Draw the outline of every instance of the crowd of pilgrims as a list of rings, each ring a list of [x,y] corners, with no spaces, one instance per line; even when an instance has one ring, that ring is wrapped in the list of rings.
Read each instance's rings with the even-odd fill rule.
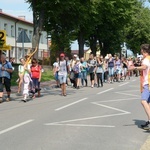
[[[103,83],[110,83],[123,81],[127,79],[130,79],[131,76],[139,76],[139,71],[130,71],[127,69],[133,66],[137,67],[141,65],[141,59],[140,57],[134,58],[131,57],[127,58],[123,57],[120,59],[118,55],[111,56],[113,55],[111,54],[107,54],[104,58],[103,56],[95,57],[92,53],[87,61],[83,57],[81,58],[80,58],[75,54],[72,59],[70,59],[64,55],[66,63],[69,66],[68,77],[66,80],[66,84],[68,84],[69,79],[73,88],[79,89],[80,87],[89,86],[92,88],[95,87],[103,87]],[[61,57],[58,57],[53,65],[53,70],[55,78],[57,85],[57,87],[60,87],[59,76],[57,67],[60,63]]]

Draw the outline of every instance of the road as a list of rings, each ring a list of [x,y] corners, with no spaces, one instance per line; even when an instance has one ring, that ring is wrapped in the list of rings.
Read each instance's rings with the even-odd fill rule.
[[[63,97],[59,95],[61,89],[54,89],[44,88],[42,92],[42,96],[26,103],[21,102],[21,98],[14,95],[12,95],[13,101],[0,104],[0,150],[139,150],[146,140],[150,133],[139,128],[141,123],[142,123],[147,119],[144,111],[140,103],[139,80],[138,78],[133,78],[124,82],[111,84],[104,84],[104,88],[93,88],[87,87],[77,90],[70,87],[67,88],[68,92],[68,97]]]

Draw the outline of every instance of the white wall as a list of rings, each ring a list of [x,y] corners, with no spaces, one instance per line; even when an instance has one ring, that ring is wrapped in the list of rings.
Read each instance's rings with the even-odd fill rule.
[[[16,43],[15,41],[17,40],[18,36],[19,33],[17,32],[22,31],[19,29],[23,29],[27,31],[26,32],[30,40],[31,39],[32,40],[33,30],[33,26],[32,22],[31,24],[20,21],[15,23],[16,20],[12,18],[13,19],[8,19],[0,15],[0,30],[4,30],[5,28],[6,27],[6,31],[7,36],[6,39],[6,43],[7,45],[11,45],[12,49],[10,53],[11,57],[15,57],[16,58],[16,62],[19,62],[19,58],[23,56],[21,56],[22,43]],[[39,49],[39,59],[41,56],[41,51],[45,50],[46,51],[48,50],[47,39],[47,34],[46,32],[42,32],[42,35],[40,40]],[[27,48],[28,49],[32,47],[32,43],[24,43],[24,48],[27,52]],[[15,28],[16,30],[16,40],[15,37]],[[15,48],[17,51],[17,53],[15,53]],[[8,27],[4,26],[7,25],[7,26]],[[8,51],[7,54],[8,56]],[[32,32],[32,36],[31,34]],[[15,47],[16,45],[16,49]]]

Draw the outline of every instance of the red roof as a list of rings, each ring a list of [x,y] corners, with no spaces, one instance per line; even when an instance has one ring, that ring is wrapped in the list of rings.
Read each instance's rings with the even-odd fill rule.
[[[18,17],[15,17],[5,13],[1,12],[0,11],[0,16],[10,19],[12,19],[16,21],[18,21],[31,25],[33,25],[33,23],[25,20]]]

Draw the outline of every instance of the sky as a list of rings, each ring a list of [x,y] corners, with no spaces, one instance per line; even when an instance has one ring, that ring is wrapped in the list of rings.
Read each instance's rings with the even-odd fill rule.
[[[25,16],[25,18],[27,21],[31,21],[31,22],[33,21],[32,10],[31,11],[30,6],[29,4],[24,1],[26,0],[3,0],[0,5],[0,10],[1,8],[3,12],[9,14],[13,15],[11,16],[17,16],[15,17],[21,16]],[[78,44],[76,40],[72,45],[71,48],[73,50],[78,50]],[[150,7],[150,3],[146,2],[145,5],[146,6]],[[85,49],[88,49],[86,46]]]

